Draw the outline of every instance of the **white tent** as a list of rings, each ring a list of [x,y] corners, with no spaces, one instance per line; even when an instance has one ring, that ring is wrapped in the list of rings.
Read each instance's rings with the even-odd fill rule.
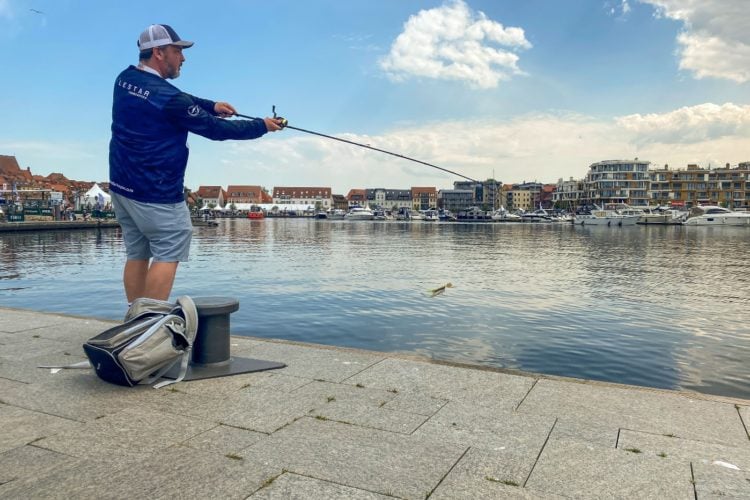
[[[101,189],[99,185],[95,183],[86,193],[79,197],[79,202],[80,208],[86,207],[89,205],[93,208],[99,203],[101,208],[111,203],[111,196]]]

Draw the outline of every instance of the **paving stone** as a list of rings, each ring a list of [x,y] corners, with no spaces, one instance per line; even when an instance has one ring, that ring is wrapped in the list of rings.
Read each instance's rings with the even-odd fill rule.
[[[663,454],[663,458],[679,460],[686,462],[710,464],[716,461],[735,465],[744,470],[750,470],[750,443],[740,447],[733,447],[717,444],[639,432],[623,429],[620,433],[618,448],[623,449],[639,449],[645,454],[659,456]]]
[[[544,449],[527,482],[526,487],[548,493],[552,493],[578,499],[620,498],[685,499],[693,499],[694,496],[690,466],[679,462],[663,460],[657,457],[647,457],[637,454],[615,449],[602,448],[589,443],[565,439],[550,439]]]
[[[279,475],[282,471],[251,460],[235,460],[213,453],[182,447],[170,447],[136,461],[110,460],[89,461],[73,468],[59,471],[36,478],[32,481],[14,481],[0,487],[0,498],[43,498],[47,499],[100,498],[129,500],[135,498],[161,498],[202,499],[211,498],[243,499],[259,489],[268,479]]]
[[[0,453],[30,443],[43,438],[79,428],[83,425],[78,422],[43,413],[38,412],[5,404],[0,404],[0,441]]]
[[[459,443],[495,452],[512,452],[526,457],[528,473],[549,435],[555,422],[555,417],[522,415],[512,412],[502,412],[458,402],[450,402],[416,431],[415,436],[429,438],[442,442]]]
[[[206,451],[211,451],[225,455],[236,454],[267,436],[265,434],[223,425],[219,425],[185,441],[182,444],[189,447]]]
[[[396,390],[400,393],[416,393],[434,398],[470,402],[480,406],[511,410],[515,408],[526,395],[534,382],[533,378],[480,370],[475,370],[416,361],[396,359],[387,359],[346,380],[350,385],[360,384],[366,387]]]
[[[60,325],[63,323],[77,323],[84,320],[59,315],[14,309],[1,308],[2,316],[3,320],[0,324],[0,332],[12,333],[33,330],[45,327]]]
[[[311,382],[311,379],[283,375],[270,371],[265,371],[222,377],[182,382],[171,387],[188,394],[214,396],[226,395],[249,388],[256,388],[260,387],[269,388],[282,392],[290,392]]]
[[[267,486],[259,490],[248,498],[255,500],[307,500],[311,499],[342,500],[386,500],[392,497],[342,485],[290,473],[284,473]]]
[[[37,477],[55,470],[60,470],[78,465],[80,461],[66,455],[32,446],[27,445],[11,449],[0,454],[0,485],[15,480]]]
[[[176,391],[155,391],[156,396],[143,404],[147,407],[175,415],[184,415],[199,419],[266,433],[270,433],[309,413],[318,403],[318,399],[297,394],[278,392],[268,388],[250,388],[226,395],[216,397],[193,395]]]
[[[55,353],[41,354],[27,357],[21,360],[4,360],[0,361],[0,377],[27,383],[37,383],[44,382],[61,373],[63,370],[55,370],[39,368],[39,366],[63,366],[87,360],[82,350],[78,352],[62,349],[58,349]]]
[[[569,438],[594,444],[601,447],[614,449],[617,445],[617,441],[620,429],[614,425],[607,426],[594,423],[587,421],[581,421],[577,419],[561,419],[560,417],[557,421],[551,434],[552,438]]]
[[[748,435],[748,439],[750,440],[750,406],[739,406],[738,411],[740,415]]]
[[[288,366],[279,371],[285,375],[335,382],[340,382],[385,358],[381,355],[369,354],[337,349],[323,349],[286,343],[264,342],[256,342],[252,343],[242,342],[239,346],[232,348],[233,355],[284,363]]]
[[[414,413],[419,415],[430,416],[434,414],[447,404],[448,400],[429,396],[411,392],[412,393],[398,394],[392,399],[384,405],[384,408],[409,413]]]
[[[62,370],[43,382],[32,384],[18,384],[3,391],[0,399],[8,403],[25,408],[79,421],[89,421],[139,404],[156,396],[159,391],[147,386],[125,387],[110,384],[98,378],[92,370]]]
[[[0,358],[6,361],[15,361],[20,362],[39,357],[41,355],[63,355],[66,351],[70,355],[77,355],[82,354],[82,349],[80,345],[74,350],[71,346],[64,342],[37,337],[31,337],[22,341],[7,343],[0,352]]]
[[[520,413],[554,415],[563,420],[575,420],[657,434],[671,434],[684,438],[731,445],[736,445],[748,439],[736,410],[732,404],[688,397],[680,394],[599,384],[592,384],[546,380],[539,380],[518,409]]]
[[[525,462],[525,457],[518,458],[506,453],[497,453],[471,448],[443,480],[431,496],[429,500],[451,500],[459,498],[482,499],[514,499],[537,500],[546,499],[550,500],[565,498],[552,494],[535,491],[522,487],[528,473],[526,466],[518,467],[519,463]]]
[[[391,495],[403,498],[423,498],[436,487],[438,483],[464,453],[467,448],[417,438],[328,421],[322,421],[310,418],[302,418],[247,449],[243,454],[251,454],[254,458],[295,473],[387,495]]]
[[[402,412],[349,402],[334,401],[330,403],[319,405],[308,415],[317,418],[324,418],[349,424],[397,433],[410,434],[427,420],[426,416]]]
[[[746,469],[740,471],[720,466],[715,465],[693,464],[693,470],[695,481],[695,489],[697,500],[718,498],[725,499],[745,499],[750,498],[750,472]]]
[[[356,387],[348,384],[316,381],[312,382],[296,390],[295,393],[304,395],[315,398],[321,403],[328,403],[332,400],[339,403],[352,403],[360,405],[366,405],[378,408],[382,407],[395,398],[396,394],[381,389],[365,388]]]
[[[122,411],[85,424],[76,429],[37,441],[36,446],[81,458],[97,457],[104,459],[115,457],[126,457],[142,459],[155,452],[189,439],[215,426],[215,424],[191,418],[142,409],[127,409]]]

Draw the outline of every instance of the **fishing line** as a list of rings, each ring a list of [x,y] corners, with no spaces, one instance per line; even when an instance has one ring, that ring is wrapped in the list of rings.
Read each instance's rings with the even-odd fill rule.
[[[361,143],[301,128],[292,126],[288,124],[287,120],[281,117],[277,117],[274,104],[272,108],[274,118],[282,120],[282,128],[287,128],[305,133],[310,134],[345,143],[376,151],[417,163],[431,167],[471,181],[478,184],[480,183],[476,180],[454,171],[426,162],[410,157]],[[253,120],[258,118],[236,113],[234,116]]]

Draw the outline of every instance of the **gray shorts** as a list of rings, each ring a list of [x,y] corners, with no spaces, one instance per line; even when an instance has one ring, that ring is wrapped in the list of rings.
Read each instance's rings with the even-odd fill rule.
[[[128,260],[147,260],[151,258],[156,262],[183,262],[188,260],[190,243],[192,236],[192,226],[189,210],[186,203],[167,204],[145,203],[129,199],[114,192],[110,192],[115,213],[122,230]]]

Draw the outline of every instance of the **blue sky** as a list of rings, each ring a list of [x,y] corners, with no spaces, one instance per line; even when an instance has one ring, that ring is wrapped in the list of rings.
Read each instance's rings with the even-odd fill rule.
[[[703,166],[750,161],[750,15],[745,0],[466,0],[432,1],[253,0],[193,1],[0,0],[0,154],[15,155],[22,166],[42,175],[57,171],[78,180],[106,181],[112,86],[116,75],[129,64],[137,63],[136,37],[149,23],[170,23],[183,38],[195,41],[175,85],[196,96],[231,102],[241,113],[268,116],[272,105],[295,126],[335,135],[410,156],[480,179],[493,176],[504,182],[541,181],[583,177],[592,162],[636,157],[680,169],[693,162]],[[240,184],[329,186],[342,195],[354,187],[404,188],[423,184],[449,189],[458,178],[415,163],[289,130],[252,141],[214,142],[190,136],[191,157],[186,178],[187,186]]]

